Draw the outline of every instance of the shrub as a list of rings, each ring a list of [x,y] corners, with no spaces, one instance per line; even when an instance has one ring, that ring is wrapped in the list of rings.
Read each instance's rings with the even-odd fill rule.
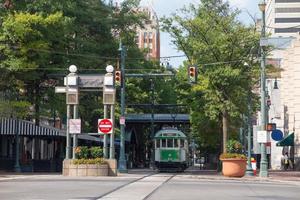
[[[247,158],[244,154],[234,153],[224,153],[220,155],[220,159],[227,159],[231,158],[242,159],[247,159]]]
[[[78,159],[88,159],[89,157],[89,148],[86,146],[80,146],[82,147],[77,147],[75,151],[75,154]]]
[[[228,153],[224,153],[220,155],[220,159],[231,159],[229,158],[238,159],[247,159],[247,157],[243,154],[242,153],[242,147],[241,143],[236,140],[229,140],[226,146],[227,152]]]
[[[92,147],[91,146],[90,151],[91,158],[99,158],[103,157],[103,149],[100,147]]]
[[[236,140],[229,140],[226,146],[228,154],[229,153],[242,153],[242,144]]]
[[[104,158],[97,158],[93,159],[75,159],[73,160],[73,164],[79,165],[82,164],[103,164],[107,163],[102,159]]]

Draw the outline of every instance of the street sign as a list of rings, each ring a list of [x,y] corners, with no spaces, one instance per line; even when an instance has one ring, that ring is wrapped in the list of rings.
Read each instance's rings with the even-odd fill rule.
[[[257,142],[260,143],[267,143],[268,141],[268,136],[267,131],[257,131]]]
[[[266,128],[268,132],[269,131],[273,131],[276,130],[276,123],[268,123]]]
[[[272,139],[276,141],[279,141],[283,139],[283,134],[281,130],[275,129],[277,130],[272,131],[271,136]]]
[[[103,88],[104,79],[104,75],[79,75],[79,80],[78,84],[80,88]]]
[[[69,132],[72,134],[80,134],[81,132],[81,119],[69,119]]]
[[[67,91],[67,87],[55,87],[55,93],[66,93]],[[68,88],[68,92],[75,93],[79,92],[78,91],[78,89],[76,88]]]
[[[120,125],[125,125],[125,118],[126,117],[122,116],[120,118]]]
[[[98,133],[103,133],[105,134],[112,133],[113,127],[112,120],[110,119],[98,119]]]

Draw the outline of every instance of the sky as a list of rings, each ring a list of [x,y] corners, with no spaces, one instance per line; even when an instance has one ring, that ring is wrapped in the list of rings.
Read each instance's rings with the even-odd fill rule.
[[[189,5],[190,4],[198,4],[201,0],[141,0],[141,5],[151,5],[158,16],[160,18],[164,16],[170,16],[170,14],[176,12],[177,10]],[[241,21],[247,24],[253,23],[253,18],[260,18],[260,13],[258,7],[259,0],[228,0],[233,8],[239,8],[241,11],[239,18]],[[176,47],[172,44],[172,37],[167,33],[161,32],[161,57],[173,56],[180,55],[185,55],[181,52],[177,52]],[[172,58],[168,59],[162,59],[161,62],[169,62],[172,66],[176,68],[181,65],[185,58]],[[119,2],[123,0],[115,0]]]

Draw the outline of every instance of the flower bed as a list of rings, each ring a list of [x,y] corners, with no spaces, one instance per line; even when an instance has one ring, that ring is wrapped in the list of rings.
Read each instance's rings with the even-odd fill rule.
[[[108,176],[108,168],[109,168],[107,163],[97,164],[74,164],[75,161],[75,163],[79,160],[75,160],[69,159],[71,160],[64,160],[63,163],[63,175],[68,176]]]
[[[109,164],[102,158],[103,154],[102,148],[98,147],[93,147],[89,148],[84,146],[82,147],[77,147],[75,151],[75,154],[77,159],[64,160],[63,163],[63,175],[68,176],[108,176],[109,174]]]

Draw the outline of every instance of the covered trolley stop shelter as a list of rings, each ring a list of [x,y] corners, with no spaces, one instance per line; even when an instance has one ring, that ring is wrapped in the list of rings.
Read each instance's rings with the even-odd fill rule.
[[[10,118],[0,118],[0,170],[13,171],[15,168],[17,161],[20,167],[20,172],[58,172],[62,170],[62,162],[65,157],[65,152],[66,134],[65,130],[59,129],[51,126],[43,125],[36,126],[34,122]],[[78,135],[79,140],[79,144],[90,145],[99,145],[102,139],[88,135]]]
[[[125,151],[128,168],[138,168],[149,167],[151,158],[152,148],[152,141],[155,134],[157,132],[166,126],[172,127],[176,127],[183,132],[188,135],[190,131],[190,114],[128,114],[125,116],[126,122],[126,133],[125,137],[126,143],[126,151]]]

